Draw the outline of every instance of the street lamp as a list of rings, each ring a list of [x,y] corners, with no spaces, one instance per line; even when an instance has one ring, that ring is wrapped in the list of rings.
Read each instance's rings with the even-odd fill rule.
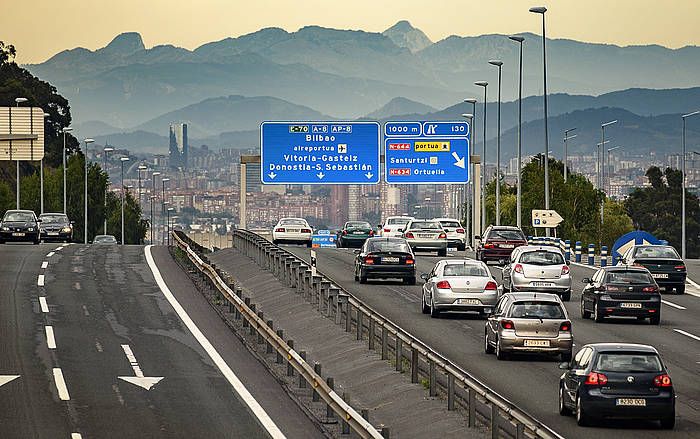
[[[138,166],[138,194],[139,206],[141,206],[142,202],[142,190],[141,175],[141,171],[145,171],[149,168],[143,164]]]
[[[166,201],[165,196],[165,183],[170,181],[170,179],[166,177],[161,179],[162,187],[162,209],[161,214],[165,216],[165,205],[170,203]],[[163,235],[162,238],[162,242],[164,246],[165,243],[165,236]]]
[[[61,130],[63,134],[63,151],[62,155],[63,167],[63,213],[66,214],[67,212],[67,189],[66,182],[67,178],[66,161],[66,133],[71,132],[73,127],[65,127]]]
[[[40,162],[40,213],[43,214],[44,212],[44,183],[43,160],[43,156]],[[49,113],[43,113],[45,124],[45,128],[47,122],[50,115]],[[46,132],[46,127],[45,131]]]
[[[124,225],[124,163],[130,160],[129,157],[120,157],[121,167],[121,244],[123,245],[125,244]]]
[[[20,162],[17,158],[16,165],[16,209],[20,209]],[[19,107],[20,103],[28,102],[29,99],[22,97],[15,98],[16,107]]]
[[[508,38],[513,41],[519,43],[519,86],[518,121],[518,134],[517,157],[517,184],[516,207],[516,224],[518,228],[521,228],[522,218],[522,192],[521,181],[522,145],[522,96],[523,74],[523,47],[524,37],[518,36],[509,36]]]
[[[168,207],[167,210],[167,245],[170,246],[170,213],[175,210],[173,207]]]
[[[469,239],[468,242],[471,242],[470,238],[472,234],[471,232],[470,223],[471,217],[470,213],[471,209],[471,193],[469,185],[472,181],[471,174],[472,176],[471,162],[471,158],[467,157],[468,162],[467,164],[469,171],[469,175],[470,183],[465,184],[464,190],[464,194],[465,202],[466,206],[464,214],[465,224],[465,229]],[[474,115],[473,113],[463,113],[461,116],[468,120],[469,126],[471,131],[473,129]],[[465,99],[465,102],[470,101],[475,108],[476,99]],[[472,146],[473,144],[473,135],[472,137]]]
[[[105,210],[104,219],[104,234],[107,235],[107,187],[109,184],[109,174],[107,171],[107,153],[114,151],[114,148],[107,146],[103,150],[103,170],[107,173],[108,179],[104,194],[104,212]]]
[[[482,166],[484,170],[481,177],[481,223],[482,231],[485,226],[486,220],[485,194],[486,174],[486,168],[487,164],[486,155],[487,125],[487,93],[488,81],[478,81],[474,83],[477,86],[483,87],[484,91],[484,110],[483,119],[482,152]]]
[[[150,243],[152,246],[154,239],[154,233],[153,229],[154,225],[154,214],[153,209],[154,201],[158,198],[154,195],[149,196],[150,202]]]
[[[497,117],[497,136],[496,181],[496,204],[495,208],[496,212],[496,225],[500,225],[500,144],[501,130],[500,126],[501,112],[501,100],[502,68],[503,62],[499,60],[491,60],[487,62],[494,66],[498,67],[498,94]]]
[[[602,170],[599,185],[599,189],[601,189],[605,192],[605,159],[604,154],[600,154],[598,158],[600,162],[600,166]],[[605,138],[605,128],[618,122],[618,120],[613,120],[608,122],[601,124],[601,131],[602,139],[601,141],[603,145],[606,143]],[[602,216],[602,209],[601,214]]]
[[[683,115],[682,116],[682,167],[682,235],[681,239],[682,257],[685,261],[686,255],[686,183],[686,119],[693,116],[700,114],[700,110]]]
[[[565,129],[564,144],[564,182],[567,183],[568,169],[568,140],[578,137],[576,134],[569,136],[569,132],[576,130],[578,128],[571,128],[566,130]]]
[[[85,144],[84,159],[84,243],[87,244],[88,242],[88,145],[94,142],[94,139],[90,138],[83,139]]]
[[[468,157],[468,162],[470,179],[468,184],[465,187],[466,193],[465,197],[467,201],[467,226],[468,228],[472,217],[469,213],[472,207],[472,203],[473,181],[471,177],[473,174],[473,167],[471,161],[471,157]],[[473,148],[476,143],[475,121],[476,119],[476,107],[477,99],[473,98],[468,98],[463,101],[472,105],[472,118],[470,124],[470,135],[471,139],[470,150],[470,154],[473,154],[474,148]]]

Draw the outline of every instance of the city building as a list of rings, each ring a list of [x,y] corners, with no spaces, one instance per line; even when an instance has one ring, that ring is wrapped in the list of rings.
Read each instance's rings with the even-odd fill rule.
[[[189,150],[187,130],[187,123],[174,123],[170,125],[169,140],[169,166],[173,169],[179,169],[186,170],[188,167],[188,160]]]

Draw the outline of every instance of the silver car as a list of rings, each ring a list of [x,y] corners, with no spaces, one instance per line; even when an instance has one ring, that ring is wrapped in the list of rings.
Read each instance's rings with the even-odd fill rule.
[[[571,296],[572,280],[570,274],[570,269],[565,260],[563,253],[559,248],[550,246],[522,246],[517,248],[512,252],[509,262],[502,271],[503,285],[504,291],[538,291],[557,294],[565,301],[569,301]]]
[[[415,219],[408,222],[405,228],[401,229],[404,237],[414,251],[418,250],[431,251],[437,251],[438,256],[447,256],[447,251],[448,245],[447,234],[438,221]]]
[[[448,246],[451,247],[456,247],[457,251],[462,251],[466,250],[467,243],[466,232],[465,228],[461,224],[459,220],[452,218],[434,218],[433,221],[438,221],[441,225],[447,234]]]
[[[562,360],[567,362],[571,360],[573,341],[572,325],[565,307],[560,298],[552,294],[532,292],[506,293],[499,300],[493,314],[486,320],[484,341],[486,353],[496,353],[498,360],[508,359],[509,355],[513,353],[529,353],[560,354]]]
[[[483,262],[472,260],[450,260],[438,261],[429,274],[422,274],[421,278],[425,281],[422,291],[422,313],[430,313],[431,317],[438,317],[441,311],[466,311],[477,312],[483,315],[489,315],[494,308],[498,297],[498,286],[487,267]]]

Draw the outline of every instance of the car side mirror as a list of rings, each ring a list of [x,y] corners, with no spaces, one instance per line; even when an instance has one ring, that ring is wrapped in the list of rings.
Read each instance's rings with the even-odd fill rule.
[[[427,281],[429,278],[428,274],[424,273],[423,272],[420,276],[421,279],[425,281]]]
[[[566,362],[563,362],[558,365],[558,367],[559,369],[564,370],[568,370],[570,367],[570,363]]]
[[[591,283],[591,279],[589,278],[584,278],[580,281],[585,284],[589,284]]]
[[[70,223],[69,221],[70,225],[75,225],[75,221],[70,221]]]

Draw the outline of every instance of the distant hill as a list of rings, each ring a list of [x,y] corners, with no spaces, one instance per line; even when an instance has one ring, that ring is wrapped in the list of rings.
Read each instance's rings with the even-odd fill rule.
[[[118,148],[128,149],[133,152],[145,152],[167,154],[169,146],[169,138],[167,137],[144,131],[137,131],[125,133],[112,133],[93,137],[98,145],[103,145],[108,144]]]
[[[119,128],[98,120],[89,120],[84,122],[80,122],[73,124],[74,134],[77,138],[88,138],[110,133],[122,131],[123,130]]]
[[[387,119],[397,115],[412,114],[419,114],[432,113],[437,111],[436,109],[426,104],[401,97],[396,97],[377,110],[365,116],[365,119]]]
[[[413,52],[419,51],[431,45],[432,41],[420,30],[414,27],[407,21],[403,20],[398,22],[394,25],[383,32],[382,34],[392,40],[397,46],[406,48]]]

